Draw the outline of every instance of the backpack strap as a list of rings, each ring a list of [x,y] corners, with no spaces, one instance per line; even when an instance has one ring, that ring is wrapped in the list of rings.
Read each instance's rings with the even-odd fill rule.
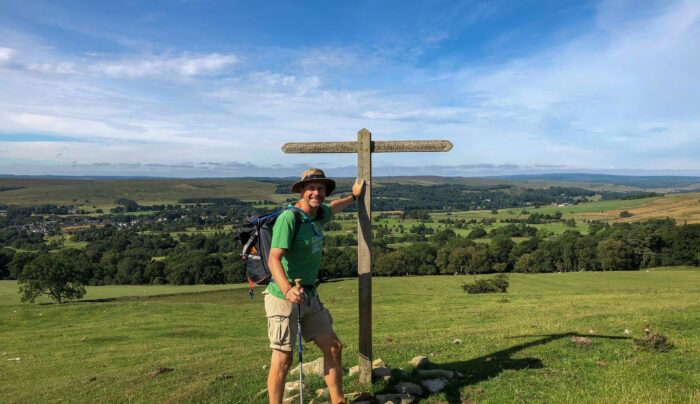
[[[293,206],[288,206],[288,207],[284,209],[293,209],[295,213],[295,216],[299,217],[297,213],[297,212],[303,215],[307,222],[310,224],[315,235],[320,238],[323,236],[319,233],[314,226],[313,226],[311,217],[305,212],[301,209],[297,207]],[[298,230],[295,225],[295,237]],[[323,209],[323,207],[320,208]]]
[[[300,213],[296,209],[292,209],[293,212],[295,217],[295,221],[293,235],[290,245],[291,246],[295,240],[298,233],[300,227],[303,222],[303,220]],[[303,210],[302,213],[304,213]]]

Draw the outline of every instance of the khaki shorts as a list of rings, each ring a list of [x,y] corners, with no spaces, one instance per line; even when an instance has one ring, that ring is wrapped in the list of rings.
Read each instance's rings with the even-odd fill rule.
[[[271,348],[286,351],[293,351],[295,346],[298,332],[298,309],[299,305],[291,303],[287,300],[278,298],[264,291],[265,308],[268,321],[268,335]],[[301,303],[301,316],[302,336],[307,343],[317,337],[333,334],[333,320],[329,312],[320,301],[318,295],[307,299],[307,303]]]

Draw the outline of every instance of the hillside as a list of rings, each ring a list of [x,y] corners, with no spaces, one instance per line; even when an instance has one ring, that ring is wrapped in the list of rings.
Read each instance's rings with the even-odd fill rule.
[[[232,197],[244,200],[271,200],[280,203],[291,195],[275,193],[278,186],[284,189],[293,183],[293,179],[252,178],[248,179],[167,179],[59,178],[0,177],[0,204],[24,206],[43,204],[90,206],[110,205],[118,198],[132,199],[143,205],[162,203],[174,203],[183,198]],[[603,192],[685,192],[695,189],[700,190],[700,177],[633,177],[580,174],[549,174],[538,176],[485,177],[449,177],[427,176],[374,177],[375,186],[391,183],[421,185],[425,186],[447,184],[481,187],[504,185],[523,188],[574,187]],[[341,177],[338,181],[338,190],[342,192],[350,189],[353,179]]]
[[[575,183],[579,183],[579,186],[593,186],[603,184],[613,186],[623,187],[631,189],[643,189],[649,191],[659,192],[692,191],[700,190],[700,177],[690,176],[633,176],[577,173],[562,173],[558,174],[518,175],[492,177],[500,179],[510,179],[518,181],[537,181]]]

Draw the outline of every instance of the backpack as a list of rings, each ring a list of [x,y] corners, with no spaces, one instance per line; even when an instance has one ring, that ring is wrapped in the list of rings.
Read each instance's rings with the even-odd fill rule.
[[[268,266],[268,262],[272,237],[272,230],[279,215],[286,210],[292,209],[295,217],[295,222],[292,240],[292,244],[296,237],[301,224],[306,219],[310,224],[311,218],[299,208],[291,206],[275,211],[255,211],[243,220],[243,228],[233,236],[242,243],[241,257],[245,262],[246,271],[249,284],[249,293],[252,300],[254,297],[253,287],[256,285],[268,285],[272,279],[271,273]]]

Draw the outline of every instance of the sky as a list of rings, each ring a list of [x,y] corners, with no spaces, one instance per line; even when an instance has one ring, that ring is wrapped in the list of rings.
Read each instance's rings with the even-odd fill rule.
[[[284,154],[280,149],[285,142],[354,141],[362,127],[371,131],[373,140],[450,140],[455,146],[448,153],[383,153],[372,155],[372,175],[484,176],[564,172],[580,172],[637,175],[700,175],[700,0],[536,1],[234,1],[139,1],[0,0],[0,174],[16,175],[206,177],[298,177],[305,168],[320,167],[330,176],[352,177],[358,172],[355,154]]]

